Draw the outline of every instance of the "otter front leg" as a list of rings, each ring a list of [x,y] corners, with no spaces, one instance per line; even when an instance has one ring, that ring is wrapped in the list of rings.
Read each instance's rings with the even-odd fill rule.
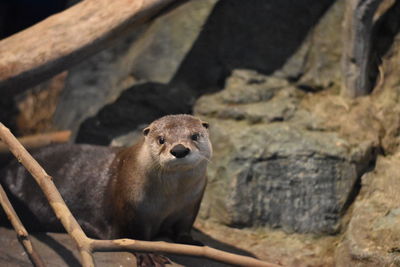
[[[204,244],[199,241],[193,239],[191,235],[191,231],[200,206],[200,201],[198,201],[198,202],[195,206],[195,207],[190,210],[175,224],[173,228],[174,234],[173,238],[174,242],[179,243],[191,245],[203,246]]]
[[[129,226],[130,230],[129,231],[128,237],[141,240],[149,241],[153,239],[154,237],[154,228],[158,228],[156,227],[150,223],[144,224],[140,224],[131,223]],[[145,222],[147,221],[142,221]]]
[[[174,242],[178,243],[192,245],[201,246],[205,245],[201,242],[196,240],[191,236],[191,232],[194,220],[195,219],[186,219],[177,223],[174,228],[174,236],[173,238]]]

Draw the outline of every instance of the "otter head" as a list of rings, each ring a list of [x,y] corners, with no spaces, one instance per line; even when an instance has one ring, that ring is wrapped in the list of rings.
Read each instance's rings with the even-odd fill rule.
[[[153,159],[159,163],[160,167],[166,170],[171,169],[185,169],[192,168],[203,162],[209,161],[212,154],[212,149],[208,133],[208,124],[193,116],[189,115],[168,115],[153,122],[146,128],[143,131],[145,138],[144,144],[147,146]]]

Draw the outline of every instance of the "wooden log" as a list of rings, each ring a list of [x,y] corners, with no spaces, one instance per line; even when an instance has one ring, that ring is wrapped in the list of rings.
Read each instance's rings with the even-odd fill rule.
[[[71,7],[64,11],[54,15],[27,29],[0,41],[0,92],[4,97],[5,93],[12,95],[18,93],[27,88],[33,86],[78,63],[109,45],[111,41],[156,15],[163,9],[180,0],[85,0]]]

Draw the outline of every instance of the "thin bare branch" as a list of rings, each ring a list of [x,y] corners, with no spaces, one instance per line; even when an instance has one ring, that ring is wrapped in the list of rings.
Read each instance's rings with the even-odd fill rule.
[[[23,225],[11,204],[2,186],[0,184],[0,204],[3,208],[4,211],[16,232],[18,237],[19,242],[20,242],[28,256],[30,260],[35,267],[45,267],[44,263],[40,256],[35,249],[30,239],[27,231]]]

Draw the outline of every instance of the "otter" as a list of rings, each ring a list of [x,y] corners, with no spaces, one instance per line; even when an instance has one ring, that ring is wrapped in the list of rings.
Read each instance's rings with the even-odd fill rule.
[[[190,115],[181,114],[165,116],[153,122],[143,130],[143,137],[133,146],[126,148],[103,147],[94,145],[74,144],[51,145],[40,149],[32,154],[35,158],[52,177],[57,187],[71,211],[87,235],[98,239],[132,238],[143,240],[151,240],[161,237],[168,237],[177,243],[198,244],[190,235],[191,230],[199,209],[207,181],[206,172],[207,165],[212,155],[212,149],[208,133],[208,123]],[[29,231],[41,231],[60,232],[65,230],[54,214],[40,189],[28,172],[15,160],[1,171],[0,178],[1,182],[23,222]]]

